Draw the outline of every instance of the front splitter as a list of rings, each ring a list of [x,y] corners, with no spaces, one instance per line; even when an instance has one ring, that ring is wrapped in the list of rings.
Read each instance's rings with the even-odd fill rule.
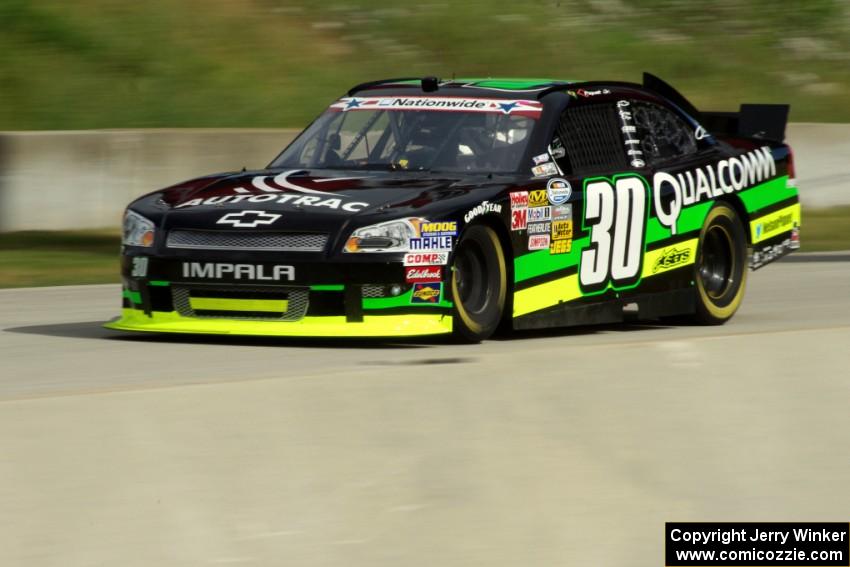
[[[452,317],[448,315],[434,314],[377,315],[365,315],[362,322],[348,322],[344,316],[320,316],[306,317],[296,322],[184,317],[176,312],[153,312],[150,316],[137,309],[123,309],[121,317],[104,325],[106,328],[124,331],[228,335],[310,337],[397,337],[434,335],[452,333]]]

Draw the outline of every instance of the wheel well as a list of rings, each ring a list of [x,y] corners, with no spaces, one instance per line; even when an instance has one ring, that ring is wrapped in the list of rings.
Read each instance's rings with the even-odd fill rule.
[[[752,245],[749,225],[750,217],[743,204],[742,200],[736,195],[728,195],[717,199],[718,202],[722,202],[733,208],[741,220],[748,245]]]
[[[482,216],[477,218],[465,228],[475,225],[484,225],[490,228],[496,233],[502,248],[505,259],[507,282],[505,308],[501,322],[496,332],[497,335],[507,336],[512,330],[513,316],[514,261],[514,255],[509,232],[500,218],[492,214]]]

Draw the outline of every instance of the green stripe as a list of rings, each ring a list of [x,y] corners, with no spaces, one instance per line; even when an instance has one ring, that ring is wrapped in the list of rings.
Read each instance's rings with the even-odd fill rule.
[[[588,238],[574,240],[571,253],[563,255],[550,255],[547,249],[520,256],[515,259],[515,282],[521,282],[539,276],[579,265],[580,252],[590,243]],[[788,176],[783,176],[738,192],[746,210],[750,213],[798,195],[797,189],[787,187]],[[716,201],[712,200],[688,207],[681,211],[677,224],[677,234],[681,235],[700,230],[709,211]],[[673,236],[669,228],[663,226],[656,217],[651,217],[647,224],[647,245],[668,239]]]
[[[129,299],[132,303],[137,304],[142,304],[142,301],[140,292],[128,290],[124,290],[122,294],[124,298]]]
[[[677,221],[677,234],[681,235],[693,231],[700,230],[707,215],[714,203],[713,201],[709,201],[692,206],[682,210]],[[648,220],[647,229],[647,245],[670,238],[672,234],[670,229],[660,223],[656,217],[652,217]]]
[[[573,240],[572,247],[570,253],[551,255],[548,250],[542,250],[527,254],[516,258],[514,266],[515,274],[515,282],[521,282],[539,276],[578,265],[581,251],[589,244],[589,237]]]
[[[798,192],[796,188],[787,186],[788,179],[787,175],[772,180],[742,191],[738,193],[748,213],[754,212],[784,200],[798,196]]]
[[[344,285],[314,285],[310,286],[310,291],[344,291]]]
[[[166,281],[150,281],[147,283],[151,286],[165,287],[170,286],[170,282]]]
[[[445,283],[443,286],[443,295],[439,303],[411,303],[412,288],[405,293],[399,296],[382,298],[363,298],[362,306],[364,310],[370,310],[385,309],[403,307],[417,307],[421,306],[430,307],[441,307],[452,308],[452,302],[445,300]]]

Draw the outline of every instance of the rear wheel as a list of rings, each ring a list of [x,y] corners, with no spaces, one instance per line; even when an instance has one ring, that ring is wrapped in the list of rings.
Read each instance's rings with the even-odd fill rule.
[[[747,244],[744,229],[734,209],[725,204],[718,204],[709,212],[700,234],[695,269],[695,277],[697,296],[695,320],[699,323],[707,325],[719,325],[729,320],[737,310],[744,296],[747,274]]]
[[[453,304],[453,331],[455,339],[462,342],[478,342],[490,337],[500,324],[505,306],[507,291],[507,273],[504,253],[496,233],[490,228],[484,225],[473,225],[466,230],[456,246],[452,265],[451,284]]]

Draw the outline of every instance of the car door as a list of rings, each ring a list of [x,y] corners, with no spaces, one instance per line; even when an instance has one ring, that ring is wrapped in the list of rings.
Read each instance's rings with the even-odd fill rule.
[[[616,296],[621,291],[634,288],[641,279],[647,217],[649,206],[648,166],[638,143],[629,101],[610,97],[603,100],[568,106],[561,115],[554,144],[563,145],[565,155],[558,161],[560,168],[569,170],[578,189],[579,198],[576,204],[576,245],[581,248],[578,258],[578,284],[582,296],[597,301]]]

